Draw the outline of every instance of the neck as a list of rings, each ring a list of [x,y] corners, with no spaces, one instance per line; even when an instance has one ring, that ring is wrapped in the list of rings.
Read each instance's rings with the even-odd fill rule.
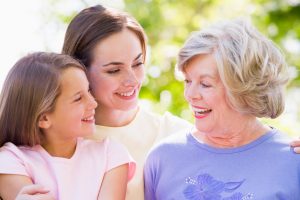
[[[256,120],[247,122],[240,126],[230,130],[222,131],[222,133],[218,134],[214,134],[197,131],[196,131],[192,134],[197,138],[202,141],[206,144],[216,147],[223,148],[232,148],[242,146],[247,144],[255,140],[263,135],[268,131],[270,130],[270,128],[262,124],[262,123],[255,119]]]
[[[99,107],[99,109],[96,109],[96,113],[95,117],[96,121],[96,125],[106,126],[113,127],[119,127],[124,126],[128,124],[133,121],[138,111],[139,107],[134,108],[130,110],[122,111],[124,110],[117,110],[107,109]]]
[[[75,138],[74,140],[66,142],[67,141],[58,141],[46,142],[42,142],[42,145],[43,147],[51,156],[56,157],[71,158],[73,155],[76,149],[77,140]]]

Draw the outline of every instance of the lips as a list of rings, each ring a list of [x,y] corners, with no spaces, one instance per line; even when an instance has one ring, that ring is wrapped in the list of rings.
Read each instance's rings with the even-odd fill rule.
[[[87,117],[82,119],[81,121],[85,122],[92,123],[95,121],[94,115]]]
[[[203,118],[207,116],[212,110],[213,109],[208,109],[203,107],[195,106],[191,106],[191,107],[194,112],[196,118]]]

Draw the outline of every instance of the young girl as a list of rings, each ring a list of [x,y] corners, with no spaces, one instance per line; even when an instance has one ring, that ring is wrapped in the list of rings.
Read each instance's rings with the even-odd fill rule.
[[[90,93],[89,85],[85,72],[85,68],[78,62],[69,56],[51,53],[33,53],[19,60],[10,71],[3,86],[0,101],[0,128],[1,132],[0,139],[0,167],[0,194],[3,199],[7,200],[26,196],[26,199],[31,199],[29,195],[43,196],[43,199],[112,199],[124,199],[128,180],[133,176],[135,165],[124,147],[108,139],[101,141],[94,141],[81,138],[94,134],[94,115],[97,104]]]

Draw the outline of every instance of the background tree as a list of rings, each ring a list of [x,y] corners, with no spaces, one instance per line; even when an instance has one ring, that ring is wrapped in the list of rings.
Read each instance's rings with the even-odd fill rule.
[[[277,120],[270,122],[266,119],[267,122],[294,135],[299,134],[300,126],[299,120],[300,112],[299,106],[300,102],[300,76],[299,72],[300,66],[300,4],[300,0],[244,0],[240,1],[232,0],[138,0],[125,0],[115,3],[113,6],[131,13],[141,24],[144,28],[148,36],[149,43],[148,60],[146,66],[147,75],[141,92],[140,97],[145,100],[144,103],[156,111],[161,113],[167,110],[185,119],[192,120],[192,116],[183,97],[183,85],[179,78],[174,78],[174,68],[176,64],[176,57],[179,49],[190,33],[218,20],[228,18],[234,18],[244,16],[251,18],[253,22],[265,35],[269,37],[278,44],[285,54],[290,67],[291,77],[291,81],[289,85],[287,108],[285,115]],[[67,24],[76,13],[85,7],[99,3],[99,1],[82,1],[82,7],[70,14],[60,13],[56,13],[60,20]],[[52,0],[52,3],[60,4],[63,0]]]

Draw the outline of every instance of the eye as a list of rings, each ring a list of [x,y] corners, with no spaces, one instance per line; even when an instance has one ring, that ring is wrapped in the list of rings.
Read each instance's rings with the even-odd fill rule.
[[[207,88],[211,87],[211,85],[206,83],[201,82],[200,84],[203,88]]]
[[[187,79],[184,80],[185,84],[187,84],[191,83],[191,81]]]
[[[131,67],[139,67],[143,65],[145,63],[141,62],[139,62],[135,64]]]
[[[78,102],[82,100],[82,96],[81,95],[77,97],[74,101],[74,102]]]
[[[121,70],[119,69],[113,69],[106,72],[109,74],[114,74],[119,72]]]

